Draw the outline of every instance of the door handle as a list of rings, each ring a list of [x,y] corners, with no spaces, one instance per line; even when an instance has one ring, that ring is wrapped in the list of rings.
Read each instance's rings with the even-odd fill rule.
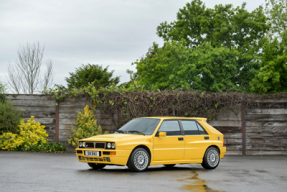
[[[209,140],[209,137],[204,137],[205,140]]]
[[[183,141],[185,139],[182,137],[178,137],[179,142],[180,141]]]

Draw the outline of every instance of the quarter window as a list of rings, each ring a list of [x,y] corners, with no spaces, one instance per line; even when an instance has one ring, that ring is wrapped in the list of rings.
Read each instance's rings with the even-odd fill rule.
[[[169,121],[163,121],[160,127],[159,132],[166,132],[167,137],[168,136],[177,135],[181,135],[181,133],[178,121],[176,120],[173,120]]]
[[[207,135],[207,133],[202,127],[199,123],[197,123],[199,131],[200,134],[203,135]]]

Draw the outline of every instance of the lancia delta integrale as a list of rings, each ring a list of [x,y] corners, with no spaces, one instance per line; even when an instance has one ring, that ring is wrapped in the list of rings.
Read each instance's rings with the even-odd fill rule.
[[[133,119],[123,126],[113,134],[109,134],[99,135],[84,139],[79,140],[79,146],[76,150],[77,159],[81,162],[85,162],[94,169],[100,169],[108,165],[127,165],[130,170],[135,171],[145,171],[150,165],[163,165],[171,167],[177,164],[186,164],[195,163],[200,164],[206,169],[215,169],[219,164],[220,160],[224,157],[226,150],[224,142],[223,134],[211,126],[206,122],[206,118],[165,117],[146,117]]]

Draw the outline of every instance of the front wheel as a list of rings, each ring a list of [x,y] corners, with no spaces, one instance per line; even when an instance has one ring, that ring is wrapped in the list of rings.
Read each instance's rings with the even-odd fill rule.
[[[92,163],[88,163],[88,165],[92,168],[96,170],[104,168],[106,165],[104,164]]]
[[[148,168],[150,160],[150,158],[149,154],[145,149],[141,148],[136,148],[132,153],[130,157],[127,165],[130,170],[133,171],[138,171],[136,172],[144,171]]]
[[[215,169],[219,164],[220,160],[220,156],[218,151],[215,147],[211,147],[207,149],[204,156],[203,161],[201,165],[206,169]]]

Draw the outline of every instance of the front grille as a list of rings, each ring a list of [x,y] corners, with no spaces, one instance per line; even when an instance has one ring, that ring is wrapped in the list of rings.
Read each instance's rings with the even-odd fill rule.
[[[85,157],[85,160],[88,161],[107,161],[105,157],[101,158],[87,157]]]
[[[94,143],[92,142],[86,142],[85,147],[86,148],[94,148]]]
[[[96,143],[95,148],[100,148],[104,149],[105,147],[105,143]]]

